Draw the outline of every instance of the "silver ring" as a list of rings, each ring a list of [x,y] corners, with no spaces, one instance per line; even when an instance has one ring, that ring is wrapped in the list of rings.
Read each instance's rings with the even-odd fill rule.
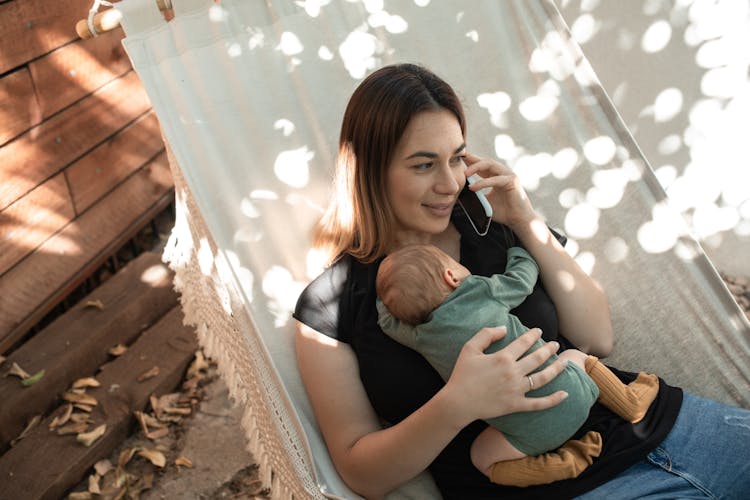
[[[527,377],[529,384],[529,390],[533,390],[534,388],[534,383],[531,375],[527,376]]]

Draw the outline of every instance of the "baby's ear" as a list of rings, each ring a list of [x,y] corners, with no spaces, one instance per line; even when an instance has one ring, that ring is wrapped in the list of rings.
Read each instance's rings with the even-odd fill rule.
[[[443,271],[442,275],[445,282],[451,289],[456,289],[461,281],[451,268],[447,268]]]

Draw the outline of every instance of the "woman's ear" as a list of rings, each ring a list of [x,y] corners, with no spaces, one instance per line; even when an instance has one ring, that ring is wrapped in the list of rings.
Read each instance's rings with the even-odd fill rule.
[[[461,281],[453,270],[449,268],[445,268],[442,275],[445,282],[451,289],[456,289]]]

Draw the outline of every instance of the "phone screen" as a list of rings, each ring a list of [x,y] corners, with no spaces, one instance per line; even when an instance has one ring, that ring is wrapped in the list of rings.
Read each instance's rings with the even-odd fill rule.
[[[492,219],[492,210],[491,206],[482,192],[474,192],[469,189],[469,181],[465,185],[458,198],[458,202],[461,207],[468,218],[476,233],[483,236],[487,234]]]

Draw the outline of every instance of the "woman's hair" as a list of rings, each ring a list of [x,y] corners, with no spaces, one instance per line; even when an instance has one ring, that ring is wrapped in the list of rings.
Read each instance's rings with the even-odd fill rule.
[[[449,265],[448,256],[434,246],[418,244],[411,244],[403,247],[387,256],[380,265],[376,279],[376,293],[392,315],[398,319],[412,325],[417,325],[426,321],[431,313],[452,293],[453,289],[443,280],[443,272]]]
[[[315,229],[313,236],[313,246],[327,255],[329,264],[347,253],[363,262],[372,262],[386,253],[394,241],[394,219],[386,186],[386,172],[398,143],[411,119],[420,112],[446,109],[455,115],[464,136],[466,129],[463,108],[454,90],[444,81],[427,69],[413,64],[398,64],[384,67],[372,73],[356,88],[348,103],[342,123],[332,197],[328,207]]]

